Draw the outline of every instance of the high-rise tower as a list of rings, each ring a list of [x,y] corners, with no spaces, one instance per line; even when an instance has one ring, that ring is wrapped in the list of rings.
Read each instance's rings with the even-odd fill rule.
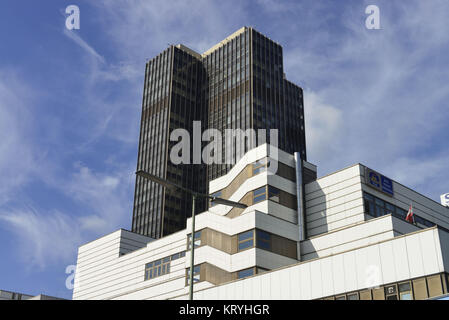
[[[175,142],[170,142],[170,134],[174,129],[181,128],[191,132],[193,121],[200,121],[205,125],[207,121],[207,113],[201,101],[200,90],[202,86],[201,80],[204,73],[200,55],[194,54],[182,46],[171,46],[146,64],[144,91],[142,107],[141,125],[137,169],[146,171],[175,183],[200,192],[206,192],[206,170],[205,165],[192,165],[184,164],[174,165],[169,158],[171,148]],[[135,190],[132,231],[155,238],[158,238],[184,228],[186,219],[191,214],[191,200],[189,196],[180,191],[175,192],[165,189],[159,185],[137,176]],[[205,204],[198,204],[198,210],[204,210]]]
[[[268,129],[278,129],[278,148],[290,153],[301,152],[302,158],[306,161],[303,100],[302,89],[285,79],[283,68],[282,47],[275,42],[251,28],[244,27],[239,30],[203,54],[203,63],[206,69],[209,80],[208,94],[206,98],[209,115],[209,128],[216,128],[222,132],[226,129]],[[233,167],[231,163],[209,165],[208,170],[208,179],[212,180],[225,174]],[[230,147],[223,139],[222,157],[225,157],[226,150]],[[234,163],[239,159],[232,159]],[[270,142],[267,135],[267,142]]]
[[[171,149],[177,142],[170,142],[170,134],[174,129],[181,128],[186,129],[192,137],[194,120],[201,121],[201,129],[213,128],[223,132],[227,129],[278,129],[278,148],[290,153],[300,152],[302,158],[306,160],[303,98],[302,89],[285,79],[281,46],[250,27],[243,27],[204,53],[199,54],[182,45],[172,46],[147,63],[146,68],[137,169],[146,171],[188,188],[201,192],[207,192],[208,182],[227,173],[234,165],[224,159],[231,146],[223,138],[222,143],[223,164],[184,164],[174,165],[169,158]],[[191,198],[181,192],[169,191],[153,183],[137,177],[135,191],[132,231],[156,238],[184,229],[186,220],[191,214]],[[197,203],[197,212],[205,211],[207,203]],[[234,155],[232,159],[235,163],[239,159]],[[267,142],[274,143],[266,136]]]

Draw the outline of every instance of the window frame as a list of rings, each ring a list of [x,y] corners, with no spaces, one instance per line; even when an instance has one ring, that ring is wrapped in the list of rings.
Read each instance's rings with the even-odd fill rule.
[[[201,268],[202,264],[199,264],[194,266],[193,280],[194,284],[200,282],[201,282]],[[186,286],[189,285],[190,277],[190,267],[186,268]],[[195,277],[198,276],[197,278]]]
[[[201,246],[202,244],[201,239],[201,235],[203,230],[200,230],[195,232],[194,241],[194,248],[197,248]],[[191,234],[190,232],[187,236],[187,250],[191,250],[190,243],[191,245]]]
[[[250,268],[239,270],[241,271],[237,271],[237,279],[242,279],[250,277],[255,275],[256,274],[255,269],[254,267],[250,267]],[[241,273],[245,273],[243,272],[249,272],[252,273],[247,275],[241,276]]]
[[[238,234],[237,237],[237,251],[240,252],[253,248],[254,248],[255,244],[255,230],[253,229],[251,229]],[[242,239],[240,237],[246,234],[250,234],[251,232],[251,236],[247,238],[246,237]],[[245,244],[249,244],[249,246],[241,247],[242,244],[247,245]]]
[[[414,300],[414,298],[412,286],[412,282],[410,281],[404,281],[406,282],[402,282],[398,283],[398,287],[399,299],[402,300]],[[408,286],[408,290],[401,290],[401,286],[407,284]],[[409,295],[410,298],[408,299],[403,299],[404,294],[405,295]]]
[[[365,191],[363,193],[364,213],[371,216],[375,218],[390,214],[395,217],[403,221],[409,222],[405,220],[407,214],[407,210],[405,210],[395,205],[376,196]],[[432,226],[438,225],[418,215],[415,214],[413,215],[414,219],[414,225],[423,228],[434,227]],[[393,208],[395,210],[389,210]]]
[[[272,252],[272,234],[263,230],[257,229],[256,228],[256,233],[255,238],[256,248]],[[267,235],[269,239],[265,239],[260,236],[261,235]],[[268,248],[260,245],[261,243],[263,244],[267,244],[268,246]]]
[[[185,256],[185,250],[177,253],[149,262],[145,264],[144,275],[144,281],[151,280],[158,277],[169,274],[171,266],[171,262]]]
[[[263,158],[257,161],[252,164],[252,175],[254,176],[267,170],[267,158]]]
[[[276,203],[280,203],[280,198],[281,190],[277,188],[270,185],[268,185],[268,200],[270,200]],[[277,196],[277,199],[273,199],[276,198]]]
[[[252,191],[253,196],[253,204],[254,204],[267,200],[267,187],[266,185],[264,186],[256,189]]]

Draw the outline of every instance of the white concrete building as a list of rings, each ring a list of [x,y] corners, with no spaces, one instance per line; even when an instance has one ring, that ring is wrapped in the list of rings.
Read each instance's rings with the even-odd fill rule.
[[[245,210],[212,204],[208,211],[196,216],[194,299],[424,299],[448,293],[449,251],[449,209],[430,199],[362,165],[357,164],[316,180],[316,167],[308,162],[298,163],[294,155],[264,145],[248,152],[229,173],[211,182],[209,188],[211,194],[249,205]],[[190,265],[188,239],[191,232],[189,219],[187,229],[156,240],[122,229],[79,247],[73,299],[188,299],[188,270]],[[405,221],[405,216],[411,204],[414,212],[414,224]]]

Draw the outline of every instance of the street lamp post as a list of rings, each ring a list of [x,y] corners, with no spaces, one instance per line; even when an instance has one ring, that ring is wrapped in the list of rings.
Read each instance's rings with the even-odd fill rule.
[[[181,190],[188,193],[192,195],[192,225],[190,245],[191,259],[190,263],[189,282],[189,300],[193,300],[193,285],[194,263],[195,221],[195,202],[197,198],[201,198],[210,199],[215,203],[240,208],[247,208],[247,205],[240,203],[212,196],[205,194],[199,193],[166,180],[158,177],[147,172],[142,170],[138,170],[135,174],[146,179],[148,179],[165,187],[172,190]]]

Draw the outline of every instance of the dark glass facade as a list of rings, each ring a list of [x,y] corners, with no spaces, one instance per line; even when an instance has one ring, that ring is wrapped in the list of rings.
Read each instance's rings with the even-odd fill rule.
[[[244,146],[239,154],[236,149],[224,135],[226,129],[240,129],[244,131],[248,129],[267,129],[267,135],[262,140],[250,141],[253,146],[266,142],[270,143],[269,129],[278,129],[278,147],[288,153],[301,152],[302,158],[306,160],[303,98],[302,89],[285,79],[283,68],[282,46],[251,28],[244,27],[202,55],[196,53],[182,46],[172,46],[147,63],[142,106],[142,117],[137,170],[141,169],[196,191],[207,193],[208,182],[227,173],[243,154],[248,151],[250,144]],[[167,235],[185,228],[186,219],[191,215],[191,199],[187,194],[169,191],[137,176],[136,181],[132,231],[157,238]],[[170,150],[177,142],[169,142],[170,133],[177,128],[184,128],[192,135],[194,120],[201,121],[201,133],[206,129],[218,129],[222,134],[222,163],[206,165],[202,164],[183,164],[175,165],[169,161]],[[197,212],[205,211],[207,202],[196,203]],[[191,142],[191,156],[193,151]]]
[[[185,129],[192,133],[193,121],[200,121],[207,124],[207,110],[202,110],[201,95],[200,93],[204,71],[200,59],[177,47],[172,46],[147,63],[142,108],[141,126],[137,170],[143,170],[198,192],[206,192],[206,169],[204,165],[173,164],[169,159],[171,149],[177,142],[170,142],[169,138],[172,131],[178,128]],[[168,190],[146,179],[136,176],[132,231],[155,238],[159,238],[185,228],[186,219],[191,215],[192,201],[190,196],[180,191],[174,191]],[[204,211],[206,203],[197,202],[196,207],[198,212]]]
[[[270,143],[269,129],[278,129],[278,147],[287,152],[292,153],[297,151],[301,152],[302,158],[306,160],[303,100],[302,89],[284,78],[282,47],[275,42],[251,28],[244,28],[214,50],[206,53],[203,60],[209,79],[209,95],[205,98],[209,111],[209,128],[215,128],[222,132],[226,129],[256,129],[267,129],[266,142]],[[232,158],[230,164],[226,154],[231,145],[222,139],[222,152],[223,164],[213,164],[208,166],[208,179],[212,180],[227,173],[238,159],[236,150],[231,150]],[[264,142],[256,140],[254,145],[258,145]],[[243,153],[249,150],[246,145]]]

